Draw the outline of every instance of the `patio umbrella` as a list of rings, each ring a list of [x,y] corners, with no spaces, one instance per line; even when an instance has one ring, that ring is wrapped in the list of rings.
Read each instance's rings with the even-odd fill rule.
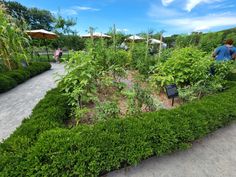
[[[44,30],[45,29],[40,29],[38,30],[30,30],[26,31],[27,34],[33,38],[38,39],[45,39],[43,40],[49,39],[53,39],[58,38],[58,35],[52,32]],[[47,55],[49,61],[49,57],[47,45],[46,47]]]
[[[162,49],[163,48],[166,48],[167,46],[167,44],[163,42],[162,42],[159,40],[152,38],[150,39],[149,40],[150,44],[161,44]]]
[[[94,32],[91,36],[90,32],[89,34],[81,35],[82,38],[92,38],[90,37],[97,38],[111,38],[111,36],[101,33],[97,32]]]
[[[128,41],[141,41],[145,39],[141,37],[136,35],[134,35],[129,37],[125,40]]]
[[[164,43],[159,40],[151,38],[152,39],[149,39],[150,44],[157,44]]]

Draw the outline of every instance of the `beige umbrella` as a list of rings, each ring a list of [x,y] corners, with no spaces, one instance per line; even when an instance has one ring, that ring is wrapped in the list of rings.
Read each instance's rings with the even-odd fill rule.
[[[58,35],[52,32],[47,31],[43,29],[38,29],[40,30],[29,30],[25,32],[33,38],[42,39],[54,39],[58,37]]]
[[[49,39],[53,39],[58,38],[58,35],[52,32],[47,31],[43,29],[38,29],[40,30],[30,30],[26,31],[27,34],[33,38],[40,39],[46,39],[44,40]],[[47,45],[46,47],[47,55],[49,61],[49,57]]]
[[[111,36],[101,33],[97,32],[95,32],[93,33],[91,34],[93,35],[89,34],[81,35],[82,38],[92,38],[90,37],[97,38],[111,38]]]

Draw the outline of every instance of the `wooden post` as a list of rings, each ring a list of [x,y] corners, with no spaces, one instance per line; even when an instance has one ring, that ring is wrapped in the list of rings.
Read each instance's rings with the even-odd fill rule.
[[[174,105],[174,96],[172,99],[172,108]]]
[[[116,27],[114,23],[113,28],[113,42],[115,53],[116,51]]]
[[[147,31],[146,38],[147,38],[146,43],[146,50],[145,57],[145,61],[147,61],[148,55],[149,41],[149,35]]]
[[[160,35],[160,40],[159,53],[159,57],[161,57],[162,43],[163,37],[162,36],[163,32],[161,32]]]
[[[44,40],[44,41],[46,48],[47,55],[48,61],[50,61],[49,57],[48,48],[45,35],[43,33],[44,38],[43,36]]]
[[[94,29],[91,27],[89,27],[89,29],[90,37],[92,41],[92,45],[94,45],[94,36],[93,38]]]

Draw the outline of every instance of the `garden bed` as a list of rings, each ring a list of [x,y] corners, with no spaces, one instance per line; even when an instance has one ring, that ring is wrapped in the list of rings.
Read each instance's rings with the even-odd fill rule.
[[[99,86],[97,92],[94,96],[98,99],[93,102],[91,101],[83,105],[83,109],[87,112],[77,120],[76,115],[72,115],[72,118],[66,122],[66,125],[70,127],[75,126],[79,123],[82,124],[94,124],[100,121],[118,117],[123,118],[128,115],[132,115],[137,114],[156,111],[160,109],[172,109],[180,106],[184,102],[179,98],[174,99],[176,104],[172,105],[172,100],[167,98],[167,96],[164,90],[160,91],[152,87],[150,83],[145,80],[142,75],[140,75],[138,71],[134,70],[127,70],[125,76],[117,78],[116,80],[111,80],[109,85],[103,84],[100,88]]]
[[[69,119],[70,109],[67,104],[68,98],[60,93],[58,88],[48,92],[44,99],[35,107],[32,114],[29,119],[24,120],[21,126],[6,140],[0,146],[0,176],[29,176],[33,175],[38,176],[97,176],[113,170],[118,169],[125,165],[133,165],[138,163],[142,160],[154,155],[160,155],[183,149],[190,147],[192,142],[223,126],[236,119],[236,96],[236,84],[232,83],[228,89],[221,93],[205,97],[200,100],[169,110],[162,110],[150,113],[142,113],[138,115],[129,116],[124,119],[111,119],[107,121],[100,122],[94,125],[82,125],[72,128],[65,127],[65,121]]]
[[[31,78],[41,73],[50,69],[51,67],[50,63],[44,62],[32,62],[34,63],[30,63],[30,64],[28,67],[14,70],[0,73],[0,93],[6,92],[7,91],[13,88]]]

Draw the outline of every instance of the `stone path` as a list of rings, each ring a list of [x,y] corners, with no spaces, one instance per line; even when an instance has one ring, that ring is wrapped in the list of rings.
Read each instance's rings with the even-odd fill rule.
[[[226,127],[221,129],[206,137],[194,143],[191,149],[175,153],[161,157],[154,157],[144,161],[136,167],[129,167],[110,173],[105,177],[236,177],[236,121],[234,123]]]
[[[64,68],[62,64],[52,64],[52,69],[41,74],[19,85],[15,88],[7,92],[0,94],[0,143],[4,139],[8,137],[21,123],[24,118],[29,116],[32,110],[35,106],[44,96],[47,91],[56,86],[55,81],[55,73],[63,74]]]

